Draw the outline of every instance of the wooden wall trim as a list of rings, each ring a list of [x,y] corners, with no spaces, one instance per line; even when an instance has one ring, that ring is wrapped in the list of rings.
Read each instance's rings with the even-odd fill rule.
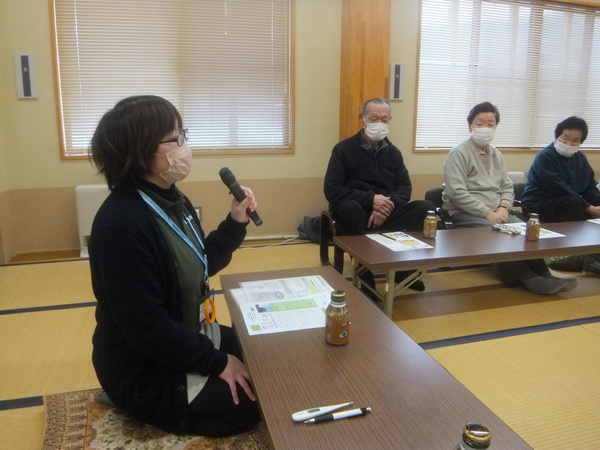
[[[343,0],[342,13],[340,100],[340,126],[339,133],[340,141],[356,133],[359,127],[357,118],[363,102],[371,98],[378,97],[387,98],[388,91],[390,47],[391,0]]]

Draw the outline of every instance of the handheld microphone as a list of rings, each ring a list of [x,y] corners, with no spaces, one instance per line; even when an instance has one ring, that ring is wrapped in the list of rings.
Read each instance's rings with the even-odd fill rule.
[[[246,195],[237,181],[235,177],[229,168],[224,167],[218,172],[224,184],[229,188],[230,192],[238,202],[242,202],[246,197]],[[247,208],[246,212],[252,220],[256,226],[260,226],[263,222],[258,213]]]

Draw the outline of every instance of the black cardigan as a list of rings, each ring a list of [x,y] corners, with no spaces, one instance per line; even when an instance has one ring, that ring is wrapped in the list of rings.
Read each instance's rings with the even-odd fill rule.
[[[120,408],[139,419],[174,433],[186,433],[188,426],[186,372],[196,372],[205,375],[222,373],[227,363],[227,355],[216,349],[208,338],[184,327],[177,275],[167,243],[151,210],[137,193],[131,194],[112,192],[99,210],[93,223],[89,247],[92,286],[97,299],[96,318],[97,324],[93,337],[93,362],[99,381],[111,400]],[[205,238],[201,228],[208,262],[209,275],[213,275],[229,263],[233,252],[244,240],[247,225],[236,222],[229,216]],[[186,197],[186,206],[200,227],[192,205]]]

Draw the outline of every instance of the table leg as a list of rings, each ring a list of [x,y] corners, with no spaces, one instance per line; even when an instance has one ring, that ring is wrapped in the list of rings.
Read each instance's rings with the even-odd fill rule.
[[[384,287],[385,292],[384,297],[384,312],[390,319],[392,318],[394,298],[411,284],[422,277],[427,271],[427,267],[421,267],[416,269],[407,277],[400,282],[396,284],[395,277],[397,270],[395,269],[389,269],[386,273],[386,281]]]
[[[380,293],[376,290],[376,286],[372,286],[369,284],[364,282],[363,277],[362,279],[362,274],[368,271],[366,267],[362,265],[354,258],[353,265],[353,272],[352,279],[353,285],[359,289],[361,289],[362,284],[363,285],[372,292],[376,295],[379,300],[385,300],[385,296]]]
[[[427,267],[421,267],[416,269],[407,277],[400,282],[396,284],[395,277],[397,270],[395,269],[390,269],[385,273],[386,279],[384,286],[384,293],[383,295],[376,290],[374,286],[372,287],[365,284],[368,288],[376,294],[379,299],[383,300],[384,304],[383,311],[390,318],[392,318],[394,297],[396,296],[409,286],[413,282],[421,278],[427,271]],[[355,259],[353,261],[353,267],[352,282],[354,286],[360,289],[362,283],[364,283],[361,277],[362,274],[368,270]]]
[[[355,287],[360,288],[360,280],[359,275],[360,277],[360,272],[362,272],[361,267],[359,263],[356,259],[353,259],[353,260],[352,282]],[[364,271],[364,266],[363,269]]]
[[[388,318],[392,319],[394,297],[395,295],[395,279],[396,269],[391,269],[386,272],[386,280],[384,286],[385,295],[384,296],[384,312]]]

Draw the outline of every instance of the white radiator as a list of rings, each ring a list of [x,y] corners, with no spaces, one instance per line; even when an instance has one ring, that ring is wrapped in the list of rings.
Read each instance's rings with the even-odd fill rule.
[[[96,213],[101,205],[109,194],[109,190],[107,185],[81,185],[75,187],[76,203],[77,216],[81,258],[89,258],[88,249],[88,244],[91,232],[92,224]]]

